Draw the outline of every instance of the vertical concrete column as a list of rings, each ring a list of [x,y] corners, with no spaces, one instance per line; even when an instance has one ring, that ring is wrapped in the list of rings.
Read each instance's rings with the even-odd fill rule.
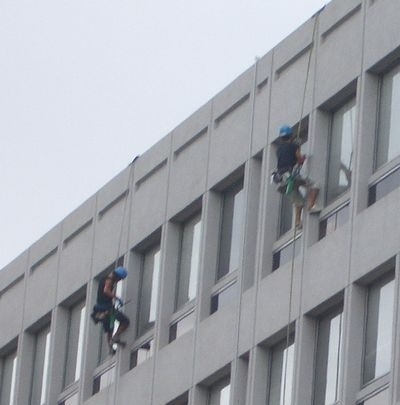
[[[260,194],[261,184],[261,174],[262,162],[261,158],[254,158],[249,160],[248,164],[246,165],[247,191],[247,197],[246,212],[244,234],[244,244],[242,266],[243,277],[242,280],[242,291],[246,290],[254,284],[256,259],[257,238],[258,234]]]
[[[208,391],[203,387],[199,386],[195,386],[190,390],[189,397],[189,405],[207,405],[208,403]]]
[[[343,348],[339,364],[344,365],[343,371],[340,376],[339,387],[339,395],[338,402],[344,405],[353,405],[356,401],[356,397],[361,385],[362,365],[362,359],[364,335],[365,293],[364,288],[355,284],[351,284],[345,290],[343,329]]]
[[[62,392],[64,383],[65,362],[67,354],[66,352],[67,348],[68,326],[68,311],[59,305],[53,310],[51,325],[52,325],[51,332],[51,348],[50,359],[52,359],[49,365],[49,377],[48,388],[49,386],[48,400],[49,404],[56,404],[58,396]]]
[[[239,357],[233,360],[232,368],[231,381],[231,396],[230,405],[242,405],[246,404],[246,400],[248,387],[249,361],[248,355]]]
[[[268,388],[269,367],[270,357],[269,353],[266,349],[256,346],[250,351],[249,368],[249,381],[247,397],[247,405],[266,405]]]
[[[80,397],[83,402],[92,396],[93,388],[93,373],[98,364],[99,345],[100,343],[99,338],[100,334],[99,329],[100,326],[93,323],[89,316],[86,319],[85,329],[86,333],[85,332],[84,346],[86,349],[83,359],[83,372],[81,376],[81,390]],[[88,283],[86,305],[88,314],[90,314],[96,301],[97,288],[97,282],[94,280]]]
[[[313,385],[314,367],[315,341],[316,329],[315,320],[307,316],[302,316],[296,324],[297,328],[296,333],[296,354],[294,376],[295,374],[294,390],[295,405],[311,404],[313,397]]]

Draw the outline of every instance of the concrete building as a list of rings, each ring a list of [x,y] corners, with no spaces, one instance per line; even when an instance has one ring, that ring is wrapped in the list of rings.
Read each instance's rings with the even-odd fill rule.
[[[400,0],[334,0],[117,176],[0,272],[0,405],[104,405],[234,405],[377,405],[400,404],[400,320],[399,301],[400,241]],[[273,141],[284,122],[295,127],[307,155],[307,173],[321,185],[320,215],[304,214],[302,230],[294,232],[291,204],[270,184],[270,175],[276,163]],[[118,262],[130,271],[119,292],[127,302],[124,312],[132,319],[127,335],[128,345],[114,356],[108,355],[100,327],[90,320],[89,314],[95,302],[98,280]]]

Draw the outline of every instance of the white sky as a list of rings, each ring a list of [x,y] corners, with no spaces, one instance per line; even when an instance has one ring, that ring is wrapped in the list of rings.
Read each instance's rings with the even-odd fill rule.
[[[0,199],[0,269],[26,249],[129,164],[133,157],[145,151],[210,99],[254,63],[256,56],[262,56],[326,4],[329,0],[204,0],[200,1],[184,0],[106,0],[1,0],[0,5],[0,184],[2,195]]]

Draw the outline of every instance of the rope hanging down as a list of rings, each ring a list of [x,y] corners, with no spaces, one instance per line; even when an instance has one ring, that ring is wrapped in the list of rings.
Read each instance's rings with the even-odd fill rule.
[[[292,311],[293,291],[294,267],[296,252],[297,226],[294,227],[293,242],[290,278],[289,301],[288,316],[286,330],[286,341],[284,353],[287,352],[284,361],[283,380],[283,390],[281,391],[283,396],[281,403],[282,405],[286,405],[286,389],[287,383],[288,361],[288,350],[290,342],[290,327]],[[299,123],[295,139],[295,141],[298,141],[300,137],[304,110],[305,101],[311,66],[312,55],[315,44],[317,31],[317,27],[321,10],[315,16],[312,36],[306,74],[301,107]]]
[[[133,169],[134,163],[137,157],[129,164],[129,171],[127,183],[127,187],[124,193],[123,192],[124,203],[119,232],[118,243],[117,245],[116,256],[114,263],[114,268],[117,268],[119,264],[119,260],[122,254],[121,249],[124,226],[126,220],[126,216],[130,191],[133,175]],[[108,375],[108,379],[107,384],[108,388],[107,399],[108,404],[111,396],[112,398],[112,404],[116,405],[117,388],[119,377],[116,361],[113,366],[113,372],[110,368]],[[129,217],[127,232],[127,244],[129,239],[130,227],[131,222]],[[111,387],[112,381],[113,383],[113,387]]]

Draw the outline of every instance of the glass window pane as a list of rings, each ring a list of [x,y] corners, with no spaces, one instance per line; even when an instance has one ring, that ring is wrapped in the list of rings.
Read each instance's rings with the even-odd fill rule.
[[[384,76],[382,82],[380,106],[377,140],[377,166],[379,167],[400,154],[400,139],[398,135],[400,130],[400,115],[397,113],[400,108],[400,66]]]
[[[285,194],[282,194],[281,198],[280,219],[279,229],[279,233],[278,237],[282,236],[284,234],[290,230],[291,230],[292,226],[293,216],[293,209],[292,202],[290,198],[290,197]]]
[[[229,405],[230,399],[230,380],[228,379],[224,379],[214,384],[210,389],[208,405]]]
[[[194,314],[195,315],[194,311],[193,311],[188,314],[187,314],[173,325],[171,326],[170,331],[170,342],[174,340],[193,329],[195,320]]]
[[[214,295],[211,299],[211,314],[223,308],[227,307],[232,308],[234,303],[238,298],[238,286],[236,282],[231,284],[225,288]]]
[[[158,301],[158,289],[160,274],[160,251],[158,251],[154,256],[154,261],[153,274],[151,291],[150,308],[149,322],[154,322],[156,318],[157,305]]]
[[[392,191],[400,187],[400,170],[397,170],[392,173],[377,183],[374,187],[374,201],[372,202],[375,202],[382,198],[388,194]]]
[[[332,128],[329,152],[328,182],[327,187],[327,202],[329,203],[333,201],[347,190],[349,189],[351,182],[351,175],[353,163],[353,143],[356,119],[356,110],[355,99],[352,99],[332,115]]]
[[[243,185],[241,181],[224,193],[220,243],[220,251],[218,271],[218,279],[231,272],[239,268],[239,261],[241,253],[241,244],[243,231],[244,209],[244,200]]]
[[[106,370],[100,375],[95,378],[93,384],[93,395],[110,385],[114,383],[115,379],[115,366],[112,367]]]
[[[201,228],[201,217],[199,213],[193,218],[185,223],[183,226],[182,234],[181,253],[180,261],[176,309],[180,308],[187,302],[195,298],[196,297],[198,274],[200,254]]]
[[[390,371],[391,353],[392,355],[392,339],[394,307],[394,279],[375,284],[369,288],[367,311],[367,324],[365,350],[364,369],[364,383],[368,382]]]
[[[160,249],[158,245],[144,254],[143,259],[143,263],[141,275],[141,283],[140,294],[139,311],[138,334],[139,336],[148,330],[153,326],[155,320],[158,300],[158,289],[160,273]]]
[[[298,256],[301,250],[302,241],[301,236],[294,241],[295,245],[293,245],[293,242],[284,247],[280,250],[280,266],[282,266],[287,263],[291,262],[293,258],[293,253],[295,258],[296,257]],[[294,248],[294,253],[293,251]]]
[[[294,361],[294,344],[292,338],[288,347],[286,347],[286,342],[281,343],[272,349],[271,362],[271,368],[269,390],[268,405],[291,405],[292,396]]]
[[[37,404],[41,405],[45,403],[48,380],[50,345],[50,326],[38,332],[35,336],[35,350],[33,354],[33,359],[34,361],[32,373],[32,377],[31,402]]]
[[[67,343],[67,352],[65,370],[65,379],[64,386],[67,386],[80,378],[81,367],[83,348],[84,327],[86,310],[84,301],[82,301],[69,310],[69,325]]]
[[[340,358],[342,335],[342,312],[339,313],[335,312],[326,316],[320,320],[318,330],[317,356],[316,363],[314,393],[314,405],[331,405],[337,400],[338,394],[338,385],[340,377]]]
[[[0,393],[0,403],[7,405],[15,405],[15,390],[17,358],[17,353],[18,352],[14,351],[2,359],[2,363]]]

